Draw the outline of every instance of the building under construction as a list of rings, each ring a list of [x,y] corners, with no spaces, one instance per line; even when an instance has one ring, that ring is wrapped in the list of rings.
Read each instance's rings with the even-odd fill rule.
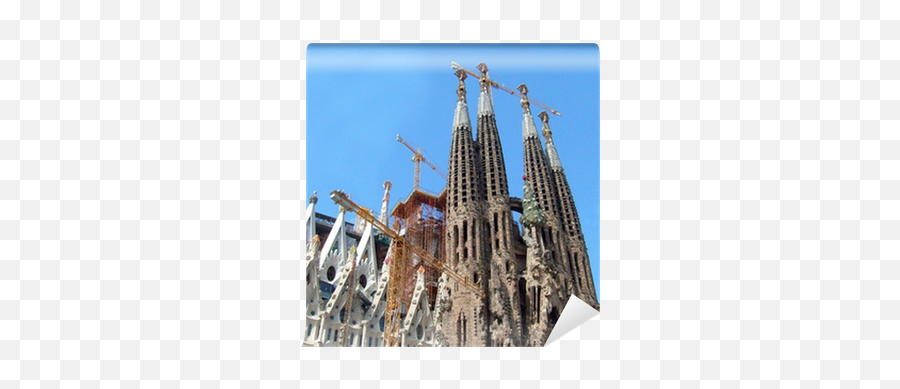
[[[547,338],[571,294],[594,306],[598,306],[589,260],[578,214],[549,126],[549,114],[540,113],[545,144],[541,143],[525,85],[519,86],[517,94],[491,80],[485,65],[479,64],[480,75],[454,65],[458,79],[457,102],[453,118],[448,173],[444,174],[398,136],[398,140],[413,151],[416,173],[413,192],[389,211],[391,183],[386,181],[379,216],[338,191],[329,196],[341,206],[335,219],[315,213],[316,193],[310,199],[307,211],[307,325],[304,346],[541,346]],[[525,174],[522,199],[511,197],[492,97],[493,87],[519,95],[523,113],[521,127],[524,150],[523,162]],[[447,179],[445,188],[438,194],[418,188],[419,163],[424,162]],[[479,79],[479,93],[474,135],[466,98],[467,73]],[[348,211],[356,214],[356,224],[345,221]],[[520,225],[512,215],[518,212]]]

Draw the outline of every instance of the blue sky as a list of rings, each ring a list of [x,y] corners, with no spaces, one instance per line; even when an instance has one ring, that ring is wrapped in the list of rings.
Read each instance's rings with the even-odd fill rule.
[[[338,207],[327,197],[330,190],[343,189],[357,202],[378,212],[383,192],[382,182],[392,180],[391,208],[412,190],[414,166],[411,152],[394,138],[398,134],[414,146],[421,146],[426,157],[446,173],[458,81],[450,67],[451,60],[475,72],[477,63],[486,62],[492,78],[512,89],[524,82],[529,87],[529,97],[562,112],[562,118],[551,114],[550,127],[579,212],[591,262],[595,284],[599,284],[599,50],[595,44],[415,44],[310,44],[307,53],[307,192],[319,192],[318,212],[336,216]],[[522,197],[523,152],[521,130],[522,110],[517,97],[494,90],[494,104],[509,180],[511,196]],[[440,177],[423,164],[420,184],[423,189],[438,193],[445,186]],[[474,132],[478,95],[477,78],[466,79],[467,97]],[[540,131],[539,107],[531,106]]]

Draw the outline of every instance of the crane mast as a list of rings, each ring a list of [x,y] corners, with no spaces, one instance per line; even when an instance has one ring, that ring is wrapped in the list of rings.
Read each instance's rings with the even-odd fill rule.
[[[513,90],[486,77],[487,67],[482,63],[478,65],[478,69],[482,71],[482,74],[478,74],[473,71],[464,68],[456,62],[451,62],[451,68],[455,70],[461,70],[474,77],[479,79],[483,79],[490,85],[495,88],[503,91],[520,98],[522,97],[522,93],[518,91]],[[529,97],[530,104],[538,106],[546,110],[555,115],[562,117],[562,113],[552,108]]]
[[[421,154],[421,147],[415,149],[398,134],[396,137],[397,141],[401,143],[409,149],[413,154],[412,160],[415,164],[413,188],[415,190],[419,188],[421,168],[421,162],[425,163],[445,180],[447,179],[446,175],[432,163]]]

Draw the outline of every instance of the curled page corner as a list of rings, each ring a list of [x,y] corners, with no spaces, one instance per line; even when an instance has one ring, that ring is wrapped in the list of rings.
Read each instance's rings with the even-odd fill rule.
[[[592,307],[582,300],[574,295],[571,295],[561,314],[559,319],[544,344],[546,346],[557,340],[589,320],[600,313],[599,311]]]

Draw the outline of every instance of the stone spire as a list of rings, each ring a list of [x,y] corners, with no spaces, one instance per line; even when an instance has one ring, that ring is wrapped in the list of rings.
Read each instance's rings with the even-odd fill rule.
[[[458,98],[456,110],[455,112],[453,125],[454,131],[462,126],[470,127],[470,122],[466,100],[466,91],[464,82],[467,77],[466,72],[460,70],[455,73],[459,78],[459,85],[457,90]]]
[[[489,305],[490,311],[492,345],[522,346],[521,337],[523,330],[520,309],[520,298],[517,287],[518,275],[522,269],[515,258],[513,246],[515,222],[512,215],[505,162],[491,96],[491,83],[486,65],[482,63],[477,68],[481,71],[479,105],[477,121],[477,148],[483,172],[485,210],[482,214],[482,222],[489,235],[487,247],[489,251],[491,288]]]
[[[598,307],[589,260],[579,217],[567,178],[561,164],[557,150],[552,138],[552,133],[549,126],[549,115],[542,111],[539,115],[543,123],[543,133],[546,143],[548,161],[554,186],[556,191],[555,196],[558,200],[561,221],[566,233],[566,245],[565,249],[573,284],[572,292],[593,307]]]
[[[476,67],[482,72],[482,76],[479,82],[481,88],[479,97],[478,116],[490,115],[494,115],[493,106],[491,85],[489,79],[487,66],[483,63],[481,63]]]
[[[548,254],[547,266],[558,269],[556,273],[561,275],[574,274],[574,266],[567,252],[567,237],[561,219],[559,202],[557,196],[557,190],[548,161],[547,155],[544,151],[535,126],[527,96],[528,90],[524,84],[517,87],[522,93],[523,121],[522,123],[523,139],[524,165],[525,176],[530,180],[537,199],[546,219],[546,225],[537,229],[536,233],[541,234]],[[569,277],[560,276],[557,281],[562,287],[563,298],[567,301],[571,290]]]
[[[477,158],[477,152],[474,140],[466,102],[466,90],[464,80],[468,77],[464,71],[460,70],[455,73],[459,79],[459,86],[457,90],[458,98],[453,124],[448,179],[448,201],[455,202],[447,206],[450,207],[482,199],[483,182],[479,173],[480,164],[476,162]]]
[[[523,109],[523,120],[522,129],[523,139],[527,139],[532,137],[537,138],[538,134],[535,125],[530,109],[530,103],[527,96],[528,90],[527,86],[525,84],[521,84],[516,88],[523,94],[520,102]]]
[[[483,290],[487,291],[490,276],[488,263],[489,251],[484,220],[484,182],[477,146],[474,141],[465,98],[465,72],[457,70],[456,74],[459,79],[458,98],[452,131],[446,194],[447,198],[445,217],[445,258],[448,268],[462,275]],[[485,346],[490,338],[487,300],[455,281],[449,281],[442,286],[448,297],[446,306],[442,304],[441,323],[439,337],[446,346]]]
[[[481,87],[477,127],[477,144],[484,168],[486,192],[486,200],[496,200],[506,206],[505,212],[508,213],[509,192],[504,158],[497,124],[492,105],[491,89],[487,66],[482,62],[477,68],[482,71],[480,83]]]
[[[522,124],[525,175],[531,182],[542,208],[550,220],[557,217],[557,205],[553,196],[556,192],[550,174],[548,161],[540,141],[530,109],[527,94],[529,89],[523,84],[517,88],[522,92],[523,119]]]
[[[543,127],[542,131],[545,138],[549,165],[552,170],[557,170],[562,169],[562,167],[555,145],[552,138],[552,133],[549,126],[549,116],[546,111],[542,111],[539,116],[543,123]]]

